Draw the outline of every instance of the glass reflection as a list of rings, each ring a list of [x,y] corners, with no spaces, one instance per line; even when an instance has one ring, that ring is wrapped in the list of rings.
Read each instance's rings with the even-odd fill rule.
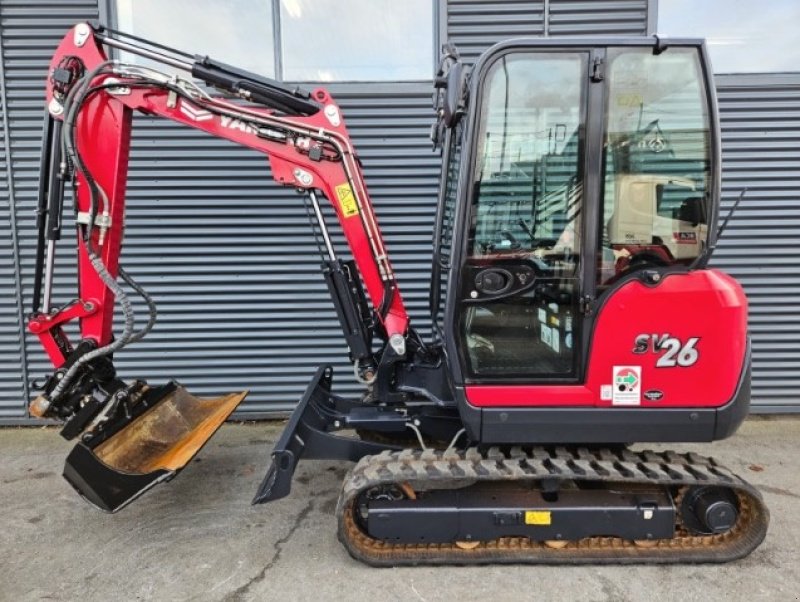
[[[797,28],[800,23],[800,2],[796,0],[771,0],[757,3],[749,0],[659,0],[658,5],[658,32],[664,36],[706,37],[715,73],[797,72],[800,53]]]
[[[280,6],[283,77],[289,81],[392,81],[427,80],[431,78],[433,67],[433,8],[430,0],[346,0],[281,0]]]
[[[116,0],[118,29],[191,53],[202,54],[264,76],[274,77],[274,51],[271,0],[170,0]],[[145,63],[143,59],[123,53],[123,60]],[[167,71],[169,67],[158,65],[158,70]]]

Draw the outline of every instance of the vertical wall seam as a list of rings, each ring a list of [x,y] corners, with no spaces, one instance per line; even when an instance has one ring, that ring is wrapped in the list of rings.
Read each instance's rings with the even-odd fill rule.
[[[550,9],[550,0],[544,0],[543,11],[544,11],[543,18],[543,37],[549,37],[549,31]]]
[[[652,35],[657,33],[658,23],[658,0],[647,0],[647,6],[646,27],[648,31],[644,32],[648,35]]]
[[[28,403],[29,399],[28,366],[25,338],[25,318],[22,293],[22,279],[16,213],[15,191],[12,164],[10,133],[11,126],[8,111],[4,53],[2,38],[0,38],[0,107],[3,113],[3,134],[6,153],[9,215],[12,245],[15,291],[17,308],[19,355],[22,384],[24,410],[25,416],[29,418]]]
[[[274,56],[273,62],[275,71],[274,78],[279,81],[284,81],[282,51],[282,42],[281,21],[280,0],[273,0],[271,5],[272,11],[273,48]]]
[[[113,0],[98,0],[98,19],[102,25],[111,27],[113,22],[116,26],[116,7]]]
[[[447,40],[447,34],[446,27],[442,27],[446,24],[446,1],[442,0],[433,0],[432,4],[433,14],[434,26],[433,39],[433,63],[432,67],[434,76],[438,67],[442,46]]]

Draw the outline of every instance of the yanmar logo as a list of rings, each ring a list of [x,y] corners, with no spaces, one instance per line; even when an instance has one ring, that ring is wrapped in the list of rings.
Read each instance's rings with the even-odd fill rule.
[[[206,121],[212,119],[213,115],[212,113],[204,109],[199,108],[181,101],[179,109],[181,113],[193,121],[200,122]]]
[[[221,126],[230,129],[238,130],[244,133],[255,134],[257,133],[256,128],[245,122],[228,116],[222,115],[220,118]]]

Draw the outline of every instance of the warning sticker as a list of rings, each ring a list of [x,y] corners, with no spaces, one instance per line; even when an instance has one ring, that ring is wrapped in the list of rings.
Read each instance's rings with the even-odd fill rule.
[[[611,401],[613,397],[613,389],[612,385],[601,385],[600,392],[600,399],[604,401]]]
[[[541,324],[540,329],[540,338],[541,342],[549,347],[552,345],[552,329],[544,324]]]
[[[335,187],[335,189],[342,213],[345,218],[358,215],[359,211],[357,202],[354,196],[351,188],[348,183],[344,183]]]
[[[544,526],[551,525],[552,522],[551,511],[525,511],[525,525],[539,525]]]
[[[641,405],[641,366],[614,366],[612,382],[613,389],[612,396],[612,405],[628,406]]]
[[[641,93],[631,92],[621,93],[616,94],[615,99],[618,107],[635,108],[637,109],[643,105],[643,97]]]

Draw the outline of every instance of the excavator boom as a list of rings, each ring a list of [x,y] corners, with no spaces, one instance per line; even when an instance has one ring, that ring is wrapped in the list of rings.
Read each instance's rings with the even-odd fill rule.
[[[404,354],[409,320],[366,189],[363,175],[339,107],[323,87],[307,93],[204,57],[195,57],[127,38],[122,34],[81,22],[65,36],[53,58],[47,89],[47,114],[40,196],[40,225],[34,303],[27,328],[38,336],[55,369],[42,394],[31,403],[31,414],[67,420],[62,434],[68,438],[83,435],[77,451],[68,460],[67,479],[86,497],[106,510],[116,510],[129,499],[102,485],[109,469],[120,473],[114,481],[131,481],[131,495],[143,492],[143,486],[170,477],[183,467],[246,396],[246,392],[208,401],[195,400],[177,385],[155,390],[140,382],[128,386],[116,377],[110,355],[145,335],[155,320],[155,304],[119,265],[124,230],[125,190],[134,112],[166,118],[268,155],[273,180],[306,195],[326,245],[325,272],[357,370],[368,380],[378,369],[371,342],[374,330],[400,355]],[[56,240],[60,239],[65,183],[74,183],[80,290],[76,299],[61,307],[52,307],[52,286]],[[353,257],[353,262],[340,261],[331,243],[318,199],[318,191],[332,203]],[[151,310],[147,327],[134,333],[132,310],[118,277],[143,296]],[[106,46],[133,53],[161,64],[177,74],[162,73],[158,68],[109,60]],[[73,347],[63,328],[73,319],[80,322],[80,342]],[[248,102],[234,102],[211,94],[193,78]],[[126,319],[122,333],[113,333],[114,308],[119,303]],[[85,469],[89,460],[100,463]]]

